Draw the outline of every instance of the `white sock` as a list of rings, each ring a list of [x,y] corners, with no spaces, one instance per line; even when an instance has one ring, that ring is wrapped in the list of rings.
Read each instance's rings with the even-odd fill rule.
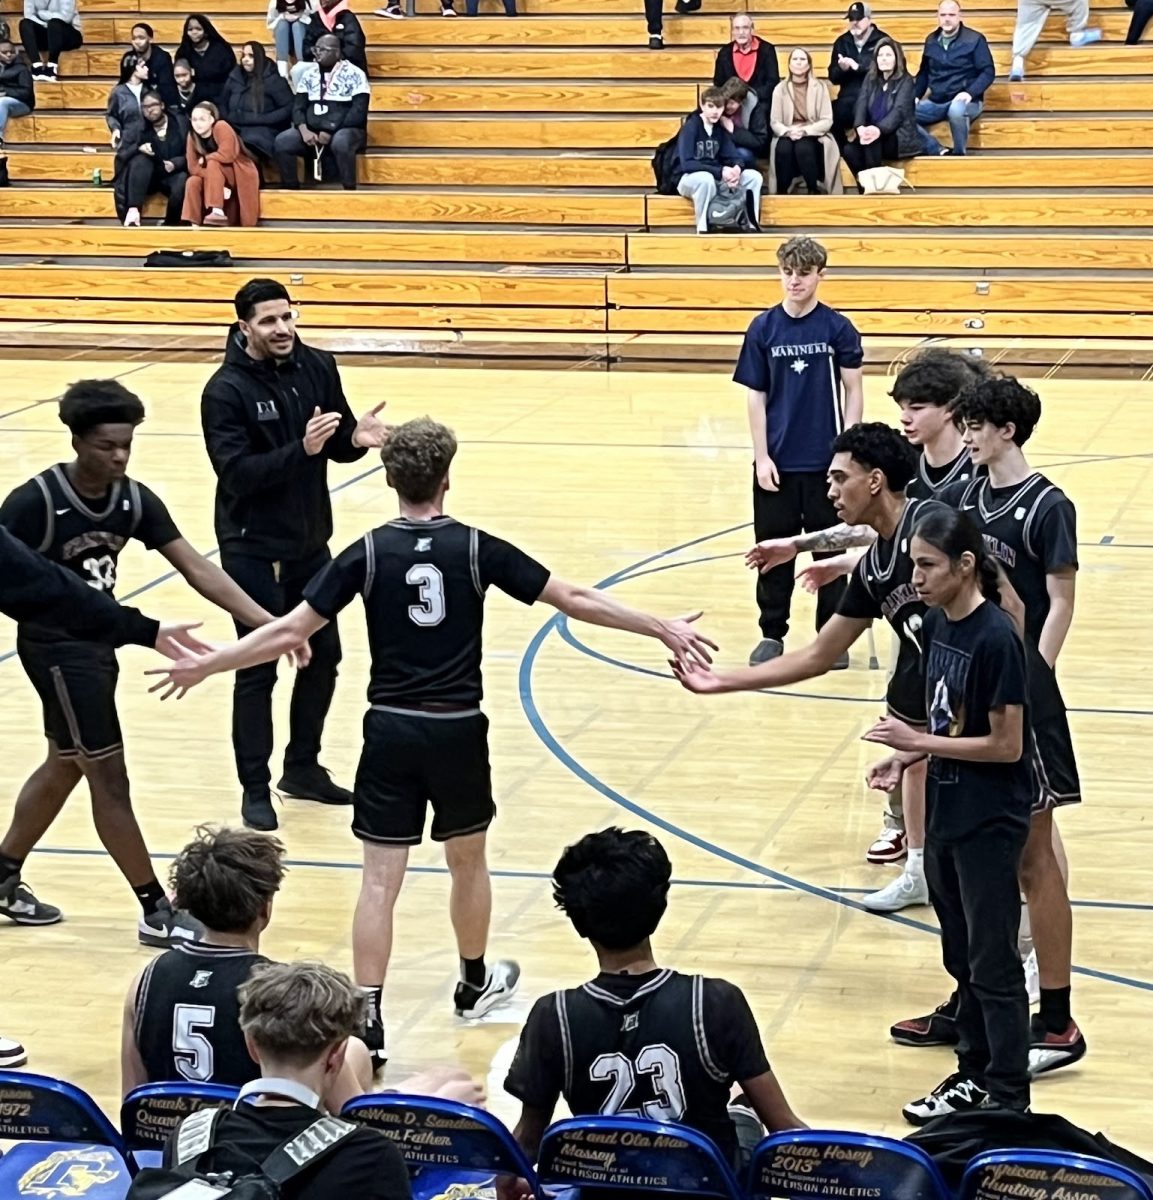
[[[924,849],[907,849],[906,870],[909,874],[924,875]]]

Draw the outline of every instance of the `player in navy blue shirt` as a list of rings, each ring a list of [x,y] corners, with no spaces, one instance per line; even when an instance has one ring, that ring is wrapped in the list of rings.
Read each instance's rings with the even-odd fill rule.
[[[757,541],[824,529],[838,520],[827,494],[826,476],[834,438],[846,427],[860,421],[863,412],[862,349],[859,333],[848,319],[816,299],[827,261],[826,249],[808,237],[791,238],[777,249],[784,300],[755,318],[747,330],[733,380],[748,389],[748,410],[755,464],[753,487],[754,528]],[[748,660],[752,666],[781,655],[787,630],[794,576],[788,565],[759,574],[756,591],[762,638]],[[835,613],[845,584],[839,580],[817,593],[817,629]],[[837,665],[848,666],[847,654]]]

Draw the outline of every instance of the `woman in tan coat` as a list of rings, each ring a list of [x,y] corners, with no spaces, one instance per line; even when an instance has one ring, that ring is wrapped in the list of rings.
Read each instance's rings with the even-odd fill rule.
[[[814,77],[812,58],[806,50],[797,47],[789,56],[787,76],[773,90],[770,114],[770,126],[774,136],[770,156],[769,189],[774,194],[787,194],[797,182],[803,181],[810,193],[840,194],[843,189],[839,170],[840,154],[835,140],[830,132],[833,119],[830,95],[826,83]]]
[[[194,225],[223,226],[227,225],[256,226],[260,218],[260,183],[258,170],[242,141],[230,125],[221,119],[214,104],[206,101],[196,104],[190,114],[191,129],[187,140],[187,162],[189,175],[184,198],[183,219]]]

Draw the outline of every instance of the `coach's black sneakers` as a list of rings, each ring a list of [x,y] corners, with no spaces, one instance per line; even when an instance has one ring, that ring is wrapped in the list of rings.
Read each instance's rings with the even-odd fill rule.
[[[490,969],[484,986],[480,988],[462,981],[457,986],[454,993],[454,1003],[456,1015],[466,1019],[478,1018],[513,996],[519,984],[520,972],[519,964],[511,960],[499,960]]]
[[[782,655],[784,651],[783,643],[780,639],[767,637],[762,639],[754,648],[750,654],[748,661],[748,666],[755,666],[774,659]]]
[[[184,911],[174,908],[166,896],[151,914],[140,918],[138,926],[138,936],[140,944],[151,947],[171,948],[181,943],[200,941],[205,933],[204,926]]]
[[[905,1020],[894,1024],[890,1029],[890,1037],[899,1044],[918,1047],[947,1045],[956,1046],[960,1040],[956,1025],[957,996],[955,992],[949,999],[925,1016]]]
[[[278,828],[278,820],[273,805],[269,788],[265,786],[244,789],[241,810],[242,821],[246,827],[257,831],[272,832]]]
[[[277,786],[278,791],[289,797],[308,800],[330,805],[350,805],[353,801],[352,792],[334,783],[328,770],[316,763],[306,767],[286,768],[283,776]]]
[[[41,902],[36,898],[27,885],[21,882],[19,875],[13,875],[0,886],[0,914],[16,924],[32,926],[48,925],[61,921],[63,915],[60,909]]]
[[[973,1111],[987,1105],[989,1098],[987,1091],[973,1080],[958,1072],[949,1076],[928,1095],[906,1105],[901,1112],[906,1120],[913,1125],[922,1126],[937,1117]]]
[[[1074,1021],[1070,1020],[1065,1030],[1058,1033],[1049,1032],[1039,1015],[1034,1015],[1031,1021],[1029,1059],[1029,1074],[1033,1077],[1071,1065],[1081,1059],[1087,1052],[1086,1040]]]

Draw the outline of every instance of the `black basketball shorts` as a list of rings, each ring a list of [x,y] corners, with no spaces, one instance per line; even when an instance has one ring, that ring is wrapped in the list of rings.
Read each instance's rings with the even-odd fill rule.
[[[927,726],[924,673],[921,657],[901,640],[896,665],[888,681],[886,693],[887,710],[891,715],[908,724],[920,728]]]
[[[123,745],[115,698],[119,669],[113,648],[99,643],[63,640],[50,643],[18,638],[17,650],[22,666],[41,699],[45,737],[55,745],[59,757],[98,759],[122,753]]]
[[[486,830],[495,816],[488,747],[488,719],[478,708],[460,712],[431,712],[372,706],[363,721],[364,743],[354,785],[353,835],[365,841],[396,845],[418,845],[422,840],[428,805],[433,808],[431,839],[441,841]]]
[[[1079,774],[1065,706],[1055,674],[1030,642],[1027,651],[1030,731],[1027,746],[1034,777],[1035,789],[1032,810],[1035,814],[1082,801]]]

